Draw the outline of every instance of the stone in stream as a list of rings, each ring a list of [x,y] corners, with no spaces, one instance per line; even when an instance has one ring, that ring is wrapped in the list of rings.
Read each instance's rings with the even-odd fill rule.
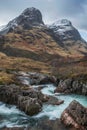
[[[6,86],[8,85],[1,85],[0,88],[0,101],[4,102],[8,104],[16,105],[19,109],[23,111],[27,114],[31,116],[40,112],[42,107],[42,103],[46,101],[46,96],[44,95],[39,91],[32,88],[27,87],[23,86],[25,87],[21,87],[16,85],[11,84],[13,85]]]
[[[74,100],[74,101],[71,102],[69,106],[65,109],[61,116],[61,120],[65,126],[75,129],[80,130],[87,130],[87,108],[86,108],[83,106],[78,102]]]
[[[61,80],[60,81],[57,88],[56,87],[55,93],[66,93],[64,94],[73,93],[80,94],[87,95],[87,82],[85,82],[85,83],[79,80],[74,79],[70,78],[69,79]]]
[[[56,77],[52,76],[50,76],[43,74],[37,73],[33,73],[27,72],[29,73],[20,72],[16,74],[18,80],[21,84],[32,85],[36,85],[47,84],[51,83],[52,84],[56,84],[57,80]]]
[[[31,116],[32,116],[39,113],[42,109],[42,106],[44,102],[48,104],[55,105],[59,105],[63,103],[64,102],[63,100],[59,100],[55,97],[45,95],[40,92],[40,91],[30,87],[26,86],[20,86],[22,87],[13,84],[11,85],[1,85],[0,88],[0,101],[4,102],[8,104],[16,105],[19,109],[23,111],[27,114]]]
[[[48,99],[46,103],[48,104],[55,105],[60,105],[64,103],[64,100],[57,99],[57,98],[52,96],[48,96]]]

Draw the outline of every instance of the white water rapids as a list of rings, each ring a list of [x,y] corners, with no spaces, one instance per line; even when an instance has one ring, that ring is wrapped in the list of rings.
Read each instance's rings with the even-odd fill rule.
[[[45,87],[41,90],[43,94],[50,95],[56,97],[56,98],[64,100],[64,103],[58,106],[56,105],[50,105],[44,104],[41,112],[38,114],[32,117],[30,117],[25,114],[16,108],[16,106],[9,105],[3,104],[5,103],[0,103],[0,128],[5,127],[3,126],[10,127],[18,127],[30,125],[28,124],[31,123],[35,120],[34,119],[40,118],[46,116],[50,117],[49,118],[49,119],[53,119],[60,118],[61,113],[62,113],[67,106],[68,106],[71,101],[76,100],[78,101],[83,105],[87,107],[87,96],[77,95],[71,94],[73,95],[66,95],[58,94],[54,94],[55,87],[51,84],[52,85],[45,85]],[[36,87],[38,86],[34,86],[32,87]]]

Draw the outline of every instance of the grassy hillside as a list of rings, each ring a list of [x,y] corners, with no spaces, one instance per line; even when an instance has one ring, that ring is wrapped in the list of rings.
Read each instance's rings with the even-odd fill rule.
[[[33,28],[30,30],[24,30],[20,27],[16,29],[15,28],[14,32],[10,32],[7,34],[3,36],[0,36],[0,78],[0,83],[9,83],[14,82],[14,75],[11,73],[9,72],[14,71],[30,71],[44,73],[52,75],[56,75],[57,77],[66,76],[64,77],[74,76],[82,74],[87,74],[87,60],[86,62],[87,57],[84,57],[82,53],[76,53],[76,49],[73,53],[73,47],[70,48],[70,45],[69,47],[70,49],[63,48],[60,39],[56,41],[56,39],[52,31],[46,28]]]

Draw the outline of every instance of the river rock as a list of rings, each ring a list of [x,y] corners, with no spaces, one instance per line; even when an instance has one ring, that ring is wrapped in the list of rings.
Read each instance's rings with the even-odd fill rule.
[[[37,85],[48,84],[52,83],[50,84],[56,84],[57,80],[54,76],[50,76],[43,74],[37,73],[33,73],[27,72],[29,73],[20,72],[16,74],[17,78],[18,79],[20,83],[27,85]]]
[[[61,116],[61,120],[65,125],[66,126],[72,128],[70,127],[80,130],[87,130],[87,108],[86,108],[83,106],[78,102],[74,100],[74,101],[71,102],[69,106],[65,109]]]
[[[26,90],[24,89],[25,87],[24,88],[16,85],[12,85],[6,86],[8,85],[4,85],[0,86],[0,101],[10,104],[15,105],[27,114],[31,116],[35,114],[36,114],[41,111],[42,105],[42,103],[46,101],[47,99],[46,100],[46,95],[44,95],[39,91],[32,88],[27,87]]]
[[[60,80],[60,81],[57,88],[56,87],[55,93],[66,93],[64,94],[73,93],[80,94],[87,95],[87,83],[83,83],[82,81],[70,78],[71,79]]]
[[[48,96],[48,101],[46,102],[47,104],[56,105],[60,105],[64,103],[64,100],[57,99],[57,98],[52,96]]]

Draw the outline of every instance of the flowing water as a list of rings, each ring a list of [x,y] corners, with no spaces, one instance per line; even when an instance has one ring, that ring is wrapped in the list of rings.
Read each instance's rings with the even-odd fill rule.
[[[44,104],[43,107],[42,111],[38,114],[36,116],[30,117],[25,114],[17,109],[16,107],[11,105],[7,105],[3,103],[0,103],[0,128],[5,127],[3,126],[12,127],[20,127],[30,125],[31,125],[33,121],[34,124],[35,120],[36,120],[45,116],[49,117],[49,119],[53,119],[60,118],[61,113],[62,113],[67,106],[68,106],[71,101],[76,100],[78,101],[83,105],[87,107],[87,96],[77,95],[71,94],[73,95],[66,95],[58,94],[54,94],[55,87],[52,85],[47,85],[41,90],[43,94],[50,95],[56,97],[56,98],[64,100],[64,104],[58,105],[60,106],[54,105],[50,105]],[[35,87],[37,88],[37,86],[32,86]]]

